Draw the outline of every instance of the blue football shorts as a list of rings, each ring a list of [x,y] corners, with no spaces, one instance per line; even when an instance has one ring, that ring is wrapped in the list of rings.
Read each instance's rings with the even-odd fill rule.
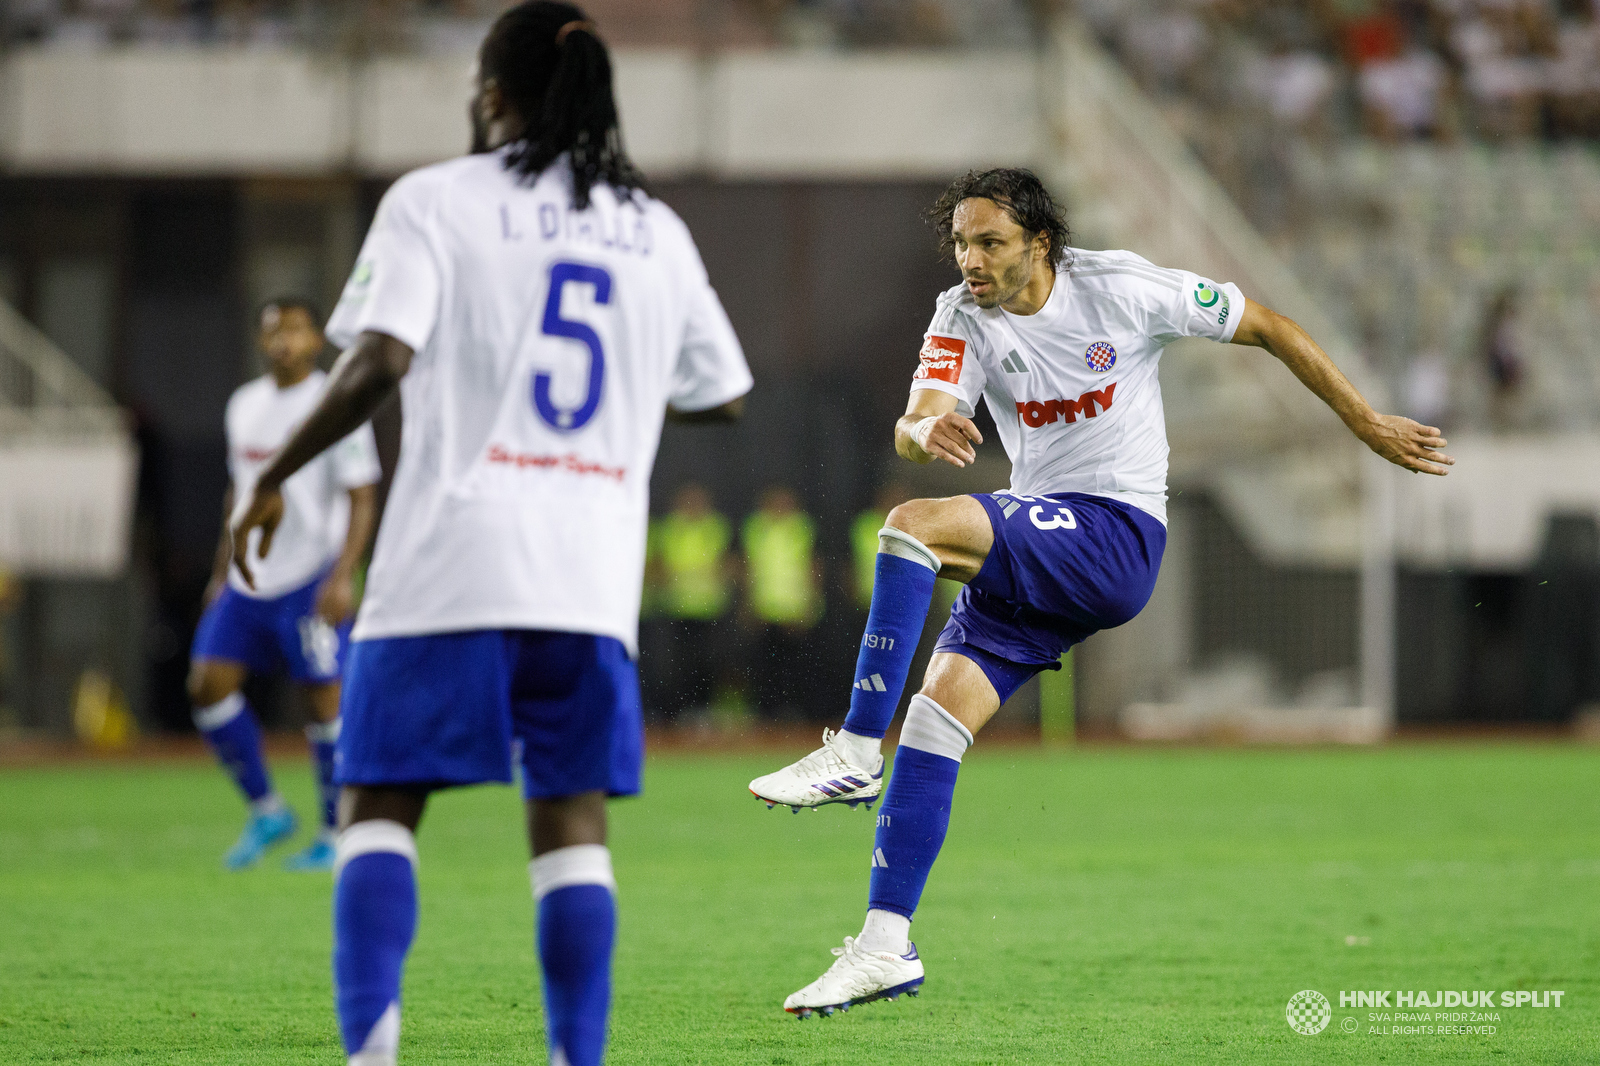
[[[643,749],[642,711],[637,669],[622,643],[611,637],[565,632],[518,630],[477,630],[365,640],[354,643],[341,701],[342,724],[336,755],[336,778],[340,784],[437,788],[513,780],[513,763],[521,762],[524,798],[548,800],[598,790],[617,797],[640,792]]]
[[[284,669],[296,683],[323,684],[339,680],[346,657],[351,626],[348,621],[336,627],[327,623],[315,612],[316,593],[325,575],[320,575],[307,585],[270,600],[251,597],[228,585],[214,603],[205,610],[198,624],[191,649],[191,658],[239,662],[253,673],[270,673]]]
[[[960,654],[974,661],[992,682],[1002,703],[1032,676],[1045,669],[1059,669],[1062,653],[1095,632],[1128,622],[1145,606],[1153,591],[1166,541],[1166,528],[1159,520],[1134,506],[1109,498],[1080,493],[1033,496],[1004,492],[974,495],[990,518],[995,541],[978,574],[961,589],[934,651]]]

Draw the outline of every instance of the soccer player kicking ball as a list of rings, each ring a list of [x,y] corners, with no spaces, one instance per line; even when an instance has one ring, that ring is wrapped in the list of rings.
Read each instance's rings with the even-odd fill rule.
[[[262,474],[233,535],[241,570],[250,579],[244,538],[260,526],[265,554],[283,508],[280,487],[293,472],[367,418],[398,386],[403,415],[401,452],[355,628],[339,744],[342,828],[336,843],[333,967],[342,1040],[354,1066],[393,1066],[398,1049],[402,967],[417,924],[416,829],[432,790],[512,778],[514,759],[522,771],[551,1064],[597,1066],[605,1049],[615,911],[605,798],[640,791],[642,724],[635,651],[645,555],[650,475],[668,406],[689,422],[733,419],[753,379],[686,226],[663,204],[646,196],[620,142],[608,50],[577,7],[537,0],[503,12],[482,44],[474,103],[475,154],[406,174],[385,195],[329,329],[345,350],[322,403]]]
[[[354,573],[369,543],[375,520],[375,486],[381,473],[371,427],[362,425],[282,485],[283,513],[277,536],[277,551],[257,569],[252,585],[228,570],[232,544],[228,521],[234,499],[248,499],[260,473],[322,396],[327,376],[314,366],[325,342],[315,309],[306,300],[282,297],[261,309],[259,340],[271,372],[240,387],[228,401],[225,422],[231,483],[206,609],[195,632],[189,685],[196,725],[249,802],[251,813],[244,831],[223,859],[229,870],[255,866],[267,849],[293,835],[297,818],[274,789],[261,750],[261,729],[240,688],[248,673],[282,668],[304,689],[314,721],[306,729],[321,789],[321,830],[311,843],[284,863],[290,870],[329,870],[333,865],[337,790],[333,783],[335,742],[339,729],[340,677],[350,631]]]
[[[1034,174],[1004,168],[965,176],[949,188],[929,214],[963,272],[963,284],[939,296],[906,413],[895,425],[896,449],[910,461],[970,465],[983,438],[970,419],[980,398],[988,404],[1013,467],[1008,491],[905,503],[892,511],[881,534],[873,597],[843,731],[825,731],[822,749],[749,785],[758,798],[795,807],[873,801],[882,789],[880,743],[897,707],[938,575],[965,583],[902,727],[892,780],[877,820],[866,922],[859,936],[846,938],[831,969],[787,999],[784,1008],[803,1017],[919,989],[925,970],[909,937],[911,920],[945,836],[960,762],[974,736],[1017,688],[1090,634],[1134,618],[1151,594],[1165,543],[1166,442],[1157,368],[1163,346],[1184,335],[1258,346],[1278,357],[1378,455],[1414,471],[1443,474],[1450,463],[1438,430],[1374,411],[1306,333],[1290,320],[1245,299],[1236,287],[1150,264],[1133,253],[1071,250],[1062,214]]]

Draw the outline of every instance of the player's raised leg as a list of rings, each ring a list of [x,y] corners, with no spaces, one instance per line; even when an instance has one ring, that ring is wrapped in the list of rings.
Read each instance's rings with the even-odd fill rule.
[[[750,791],[770,805],[785,804],[797,809],[832,803],[872,802],[882,791],[883,762],[880,744],[896,712],[930,605],[936,577],[969,580],[982,565],[994,537],[983,507],[969,496],[911,501],[893,509],[881,534],[869,620],[862,638],[850,699],[850,708],[840,732],[825,730],[821,748],[793,764],[750,782]]]
[[[598,1066],[604,1057],[611,990],[611,961],[616,921],[615,882],[606,837],[605,793],[596,791],[565,798],[527,801],[532,855],[530,876],[537,909],[537,948],[542,971],[547,1034],[551,1061],[566,1066]]]
[[[345,826],[337,838],[335,863],[333,972],[338,1019],[349,1066],[395,1066],[398,1053],[401,1009],[401,985],[404,963],[416,931],[418,898],[416,876],[418,857],[414,833],[426,805],[426,790],[358,786],[345,789],[342,801]]]
[[[303,850],[285,860],[285,869],[311,872],[331,869],[334,863],[339,789],[335,781],[335,755],[340,726],[339,715],[340,684],[335,682],[309,685],[304,688],[313,720],[306,726],[305,731],[319,792],[321,824],[317,835]]]
[[[909,937],[910,924],[932,868],[945,839],[960,762],[978,729],[997,711],[1001,701],[990,679],[969,658],[942,652],[931,660],[923,690],[912,699],[896,750],[894,773],[878,817],[871,863],[869,910],[861,933],[833,951],[839,958],[821,977],[787,998],[784,1009],[803,1018],[905,993],[915,994],[924,981],[923,963]]]
[[[229,869],[241,869],[254,865],[266,850],[290,836],[296,828],[296,817],[274,788],[262,751],[260,725],[241,689],[248,670],[242,662],[197,656],[191,667],[189,691],[194,707],[194,722],[221,765],[227,771],[249,804],[250,812],[246,826],[223,860]],[[197,645],[224,620],[227,608],[219,602],[209,609],[197,637]]]

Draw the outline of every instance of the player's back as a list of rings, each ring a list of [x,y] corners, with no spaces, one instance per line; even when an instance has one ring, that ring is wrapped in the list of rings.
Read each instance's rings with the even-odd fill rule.
[[[404,423],[402,451],[357,629],[358,638],[483,628],[536,628],[602,633],[634,645],[650,474],[667,406],[694,411],[725,403],[749,390],[749,372],[685,226],[666,206],[639,193],[627,198],[598,183],[585,210],[574,209],[570,174],[563,159],[526,185],[491,153],[452,161],[406,175],[386,196],[329,332],[342,344],[367,328],[395,336],[416,352],[401,388]]]

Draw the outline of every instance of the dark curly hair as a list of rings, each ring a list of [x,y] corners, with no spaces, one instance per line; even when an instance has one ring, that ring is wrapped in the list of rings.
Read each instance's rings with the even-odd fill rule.
[[[625,197],[644,186],[643,177],[625,153],[619,129],[609,52],[584,13],[574,5],[543,0],[530,0],[507,9],[494,23],[480,48],[480,77],[494,79],[526,125],[523,137],[511,146],[505,164],[531,183],[563,153],[570,153],[575,208],[587,208],[591,186],[603,181]]]
[[[1024,168],[998,168],[980,172],[971,171],[951,184],[925,214],[925,218],[938,232],[942,256],[953,257],[954,247],[952,232],[954,210],[964,200],[974,198],[989,199],[1001,207],[1030,236],[1043,235],[1048,242],[1051,264],[1059,271],[1068,261],[1071,236],[1064,213],[1035,174]]]

